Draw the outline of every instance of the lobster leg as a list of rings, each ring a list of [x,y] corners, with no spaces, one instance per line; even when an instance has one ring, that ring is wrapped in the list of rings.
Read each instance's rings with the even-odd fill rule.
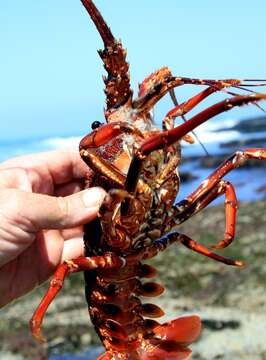
[[[152,151],[162,149],[166,146],[168,146],[178,141],[185,135],[193,130],[197,127],[213,117],[219,114],[229,110],[236,106],[241,106],[249,103],[253,103],[262,100],[266,100],[266,94],[253,94],[251,95],[241,96],[237,96],[227,99],[215,104],[204,110],[190,119],[186,122],[169,131],[165,131],[150,137],[143,143],[138,153],[136,154],[139,158],[147,155],[151,153]]]
[[[167,248],[174,243],[180,242],[182,244],[192,250],[203,255],[211,258],[216,261],[229,265],[241,267],[244,265],[242,261],[230,259],[219,255],[215,253],[203,245],[188,237],[187,235],[175,231],[165,235],[165,236],[156,241],[151,245],[139,252],[138,258],[145,259],[153,258],[162,251],[163,251]]]
[[[222,178],[231,171],[242,165],[249,159],[266,160],[266,148],[249,148],[242,151],[238,151],[235,153],[220,165],[197,189],[185,199],[189,202],[193,202],[197,198],[201,197],[206,192],[205,188],[209,188],[219,181]]]
[[[210,203],[215,199],[225,193],[225,219],[226,221],[225,226],[225,230],[224,239],[220,241],[217,245],[211,247],[217,249],[224,248],[230,245],[234,239],[235,235],[237,204],[238,204],[236,194],[233,186],[229,181],[220,180],[218,184],[196,205],[195,212],[196,213],[202,209],[203,209]]]
[[[77,272],[81,271],[92,270],[98,268],[106,269],[109,268],[119,268],[124,265],[124,261],[117,256],[112,254],[104,256],[86,257],[81,257],[71,261],[66,261],[59,265],[54,274],[50,282],[50,286],[47,292],[36,310],[33,315],[30,321],[30,328],[32,333],[35,338],[41,342],[45,341],[41,334],[41,326],[43,319],[48,307],[53,300],[61,289],[65,278],[68,274]]]
[[[194,108],[197,105],[207,97],[217,91],[221,89],[223,83],[221,83],[219,88],[211,87],[209,87],[191,98],[187,101],[181,104],[177,104],[176,100],[174,95],[173,95],[176,106],[167,113],[163,120],[162,125],[163,130],[170,130],[174,128],[175,118],[181,116],[184,121],[186,121],[184,115]],[[156,184],[159,185],[163,183],[167,180],[169,176],[171,176],[174,170],[178,165],[179,161],[178,157],[173,157],[168,163],[166,167],[158,175],[156,180]],[[190,138],[188,134],[182,139],[188,142],[193,143]],[[170,146],[169,151],[175,151]],[[196,134],[193,131],[193,135],[197,138]],[[199,143],[201,141],[198,139]],[[204,145],[202,144],[202,145],[204,149]]]
[[[212,258],[212,259],[223,263],[227,265],[231,265],[241,267],[245,266],[244,265],[243,261],[235,260],[223,257],[213,252],[201,244],[196,242],[196,241],[183,234],[180,234],[178,239],[183,245],[192,250],[205,256]]]
[[[169,92],[175,107],[168,112],[164,118],[162,122],[162,127],[163,131],[173,129],[175,125],[175,118],[180,116],[185,123],[187,121],[184,115],[202,101],[211,94],[219,90],[214,87],[209,87],[187,101],[181,104],[178,103],[173,88]],[[194,130],[192,133],[195,138],[202,147],[207,155],[208,152],[204,145],[200,140]],[[195,143],[194,142],[194,138],[187,134],[181,139],[191,144]]]
[[[166,232],[188,219],[190,217],[198,212],[205,207],[218,196],[225,192],[226,196],[226,200],[225,204],[226,210],[226,225],[225,238],[214,247],[217,248],[223,248],[229,245],[233,241],[235,229],[235,221],[237,205],[237,202],[233,186],[229,183],[221,180],[224,176],[232,170],[244,164],[246,160],[251,159],[266,160],[266,149],[260,148],[252,148],[237,152],[219,166],[208,178],[203,181],[197,189],[183,200],[172,207],[172,214],[166,221]]]
[[[207,97],[213,93],[221,89],[223,84],[222,82],[218,87],[211,86],[194,96],[187,101],[181,104],[177,104],[174,94],[173,99],[177,105],[167,113],[163,120],[162,126],[164,130],[170,130],[174,128],[175,118],[181,116],[185,122],[184,115],[194,108],[197,105]],[[157,186],[163,184],[171,175],[172,177],[173,172],[179,163],[179,156],[173,156],[167,164],[165,168],[159,173],[155,181]],[[190,143],[194,142],[187,133],[182,139]],[[173,147],[169,146],[169,151],[174,152],[176,151]],[[195,133],[193,132],[194,136],[197,137]],[[201,141],[198,139],[199,143]],[[204,149],[204,145],[202,144],[202,145]]]
[[[184,212],[184,209],[181,213],[177,214],[178,210],[178,204],[172,208],[177,212],[169,218],[166,222],[168,221],[165,232],[169,231],[178,224],[180,224],[197,213],[204,208],[215,199],[221,195],[225,194],[225,217],[226,221],[224,239],[218,243],[218,245],[212,247],[216,249],[227,247],[234,240],[235,232],[236,219],[237,205],[237,200],[234,188],[232,184],[228,181],[220,180],[210,191],[201,198],[193,202]]]
[[[174,123],[173,122],[176,117],[184,115],[190,111],[197,105],[207,97],[217,91],[221,90],[224,85],[223,81],[222,83],[218,83],[216,87],[215,86],[211,86],[205,89],[191,98],[187,101],[177,105],[167,113],[163,120],[163,129],[165,130],[171,128],[173,128]],[[170,127],[169,125],[167,126],[166,124],[170,124]]]
[[[173,88],[169,92],[174,103],[175,107],[168,112],[164,118],[162,122],[162,127],[163,131],[173,129],[175,125],[175,118],[180,116],[185,123],[187,121],[184,115],[207,97],[213,93],[221,89],[216,88],[213,86],[202,91],[191,98],[187,101],[181,104],[178,104]],[[192,133],[195,138],[202,147],[207,155],[208,152],[204,145],[200,140],[197,135],[193,130]],[[181,139],[191,144],[194,143],[194,138],[187,134]]]
[[[145,157],[151,153],[152,151],[162,149],[176,142],[200,125],[213,117],[234,107],[256,102],[260,100],[266,99],[266,94],[251,94],[253,95],[238,96],[227,99],[215,104],[204,110],[190,119],[186,122],[170,130],[161,132],[161,133],[154,135],[147,139],[133,157],[128,172],[125,184],[125,189],[130,193],[134,193],[136,188],[136,187]]]

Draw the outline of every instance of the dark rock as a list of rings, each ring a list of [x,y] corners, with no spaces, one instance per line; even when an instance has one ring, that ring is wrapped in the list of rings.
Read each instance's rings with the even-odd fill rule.
[[[180,177],[181,183],[184,183],[189,182],[198,178],[198,177],[194,175],[190,172],[186,171],[187,172],[183,171],[179,173]]]
[[[228,320],[230,321],[211,319],[204,319],[206,320],[202,320],[203,328],[208,329],[214,331],[220,331],[226,329],[238,329],[241,325],[239,321],[233,320]]]
[[[242,139],[230,141],[225,143],[221,143],[220,146],[222,148],[226,148],[231,147],[235,149],[240,149],[244,147],[265,147],[266,145],[266,138],[264,137],[262,138],[258,138]]]
[[[265,184],[260,187],[256,189],[256,192],[261,193],[266,193],[266,184]]]
[[[259,116],[261,117],[257,117],[249,119],[239,121],[238,123],[233,126],[229,128],[222,128],[218,130],[216,130],[216,132],[227,131],[235,130],[243,133],[258,132],[266,131],[266,116]]]
[[[225,154],[207,157],[201,158],[199,162],[199,166],[203,168],[215,168],[221,165],[223,161],[227,159],[231,154]],[[240,169],[262,167],[266,167],[266,163],[265,161],[261,161],[254,159],[250,159],[247,161],[241,166],[238,168]]]

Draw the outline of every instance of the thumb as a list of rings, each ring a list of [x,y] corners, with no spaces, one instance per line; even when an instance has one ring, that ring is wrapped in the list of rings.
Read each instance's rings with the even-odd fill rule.
[[[7,202],[2,208],[5,212],[5,216],[12,220],[14,226],[14,224],[29,232],[35,232],[44,229],[62,229],[74,227],[90,221],[96,217],[100,206],[106,194],[104,190],[98,187],[94,187],[74,194],[66,197],[58,197],[41,194],[26,192],[19,190],[9,189],[4,192]],[[0,203],[3,203],[3,198],[0,194]]]

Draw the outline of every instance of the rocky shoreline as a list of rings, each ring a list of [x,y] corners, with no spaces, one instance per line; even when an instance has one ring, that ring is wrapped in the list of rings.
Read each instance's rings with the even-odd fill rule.
[[[215,133],[223,132],[225,133],[235,131],[239,133],[238,139],[226,141],[226,134],[224,141],[220,143],[219,147],[220,149],[219,154],[210,154],[210,156],[195,155],[183,157],[182,164],[190,163],[194,161],[197,161],[197,166],[203,169],[213,169],[217,167],[237,150],[242,150],[246,148],[255,147],[257,148],[266,146],[266,116],[261,116],[253,118],[239,121],[234,125],[230,127],[217,129],[213,132],[214,140],[215,138]],[[250,160],[238,169],[250,168],[266,167],[266,161]],[[183,181],[190,181],[191,179],[188,172]],[[202,139],[203,143],[204,139]]]
[[[204,327],[201,338],[193,347],[194,352],[192,358],[196,360],[233,359],[243,360],[250,359],[266,359],[266,344],[265,340],[266,326],[266,245],[266,200],[254,203],[241,203],[239,207],[237,237],[234,243],[227,249],[219,253],[243,260],[248,264],[244,269],[232,268],[205,258],[180,246],[173,246],[150,262],[158,268],[158,280],[167,287],[165,293],[157,299],[157,303],[167,310],[166,320],[185,314],[197,313],[202,316]],[[0,310],[0,358],[6,360],[44,360],[63,353],[79,353],[99,344],[98,339],[89,322],[86,303],[84,299],[83,280],[81,274],[76,274],[67,280],[61,293],[51,306],[44,322],[44,333],[48,341],[44,344],[38,344],[31,338],[28,328],[28,321],[46,288],[47,284],[21,299]],[[180,231],[205,244],[214,243],[221,239],[224,229],[224,214],[223,205],[209,209],[199,214],[180,227]],[[72,356],[77,360],[86,358]]]

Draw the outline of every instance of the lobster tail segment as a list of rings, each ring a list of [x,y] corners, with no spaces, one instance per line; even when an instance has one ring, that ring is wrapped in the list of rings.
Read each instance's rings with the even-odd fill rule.
[[[201,330],[201,319],[197,316],[184,316],[186,317],[181,317],[171,321],[163,324],[157,327],[153,330],[155,335],[163,340],[174,341],[185,346],[186,346],[192,343],[199,337]]]
[[[130,87],[129,66],[126,60],[126,51],[123,47],[120,41],[116,40],[99,11],[91,0],[80,0],[88,12],[96,27],[104,43],[104,50],[100,50],[99,54],[104,63],[104,66],[108,74],[108,76],[104,78],[106,99],[107,107],[105,115],[108,122],[108,117],[112,111],[127,103],[128,100],[132,98],[132,91]]]
[[[148,351],[145,351],[142,357],[143,360],[184,360],[189,358],[191,354],[191,350],[188,347],[188,345],[195,341],[199,337],[201,330],[201,322],[199,316],[189,316],[185,317],[182,317],[158,326],[153,331],[154,337],[147,341],[150,343],[147,347]]]
[[[189,358],[192,352],[188,347],[192,342],[196,341],[200,334],[201,330],[201,319],[197,316],[186,316],[165,323],[161,325],[155,322],[150,331],[138,342],[136,342],[136,347],[124,347],[124,350],[119,351],[110,349],[99,357],[98,360],[163,360],[185,360]]]

